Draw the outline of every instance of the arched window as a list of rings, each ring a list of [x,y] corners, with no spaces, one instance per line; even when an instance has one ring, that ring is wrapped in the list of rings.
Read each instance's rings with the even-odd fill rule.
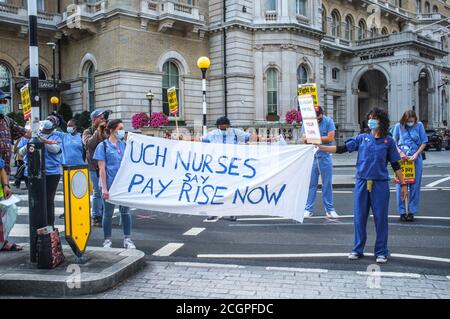
[[[431,13],[431,9],[430,4],[427,0],[427,2],[425,2],[424,11],[426,13]]]
[[[39,80],[46,80],[47,78],[46,74],[42,68],[43,67],[39,66]],[[31,68],[27,67],[24,73],[25,78],[29,78],[30,76],[30,69]]]
[[[371,28],[370,33],[371,37],[376,37],[378,34],[378,30],[375,26]]]
[[[297,83],[300,84],[304,84],[308,82],[308,73],[306,68],[304,65],[300,65],[297,70]]]
[[[94,77],[95,69],[93,63],[89,62],[86,68],[87,89],[88,95],[87,101],[88,109],[91,112],[95,110],[95,75]]]
[[[339,12],[337,10],[333,10],[332,15],[331,13],[332,23],[331,29],[332,27],[332,35],[335,37],[340,37],[340,22],[341,24],[340,16]]]
[[[265,0],[265,10],[268,11],[276,11],[277,9],[276,4],[277,0]]]
[[[366,38],[367,27],[365,21],[361,19],[358,24],[358,40],[361,40]]]
[[[335,81],[339,81],[340,79],[340,70],[337,68],[333,68],[332,71],[332,79]]]
[[[322,6],[322,31],[326,33],[328,32],[327,27],[327,14],[326,10],[324,6]]]
[[[345,30],[345,39],[350,40],[354,40],[354,20],[352,16],[350,15],[349,14],[346,18],[345,23],[346,21]]]
[[[438,11],[439,11],[437,6],[435,4],[433,7],[433,13],[438,13]]]
[[[267,70],[266,75],[266,80],[267,100],[268,114],[271,115],[277,115],[278,113],[278,72],[275,68],[271,68]]]
[[[383,27],[381,31],[381,34],[384,35],[388,35],[389,33],[388,29],[386,28],[388,27]]]
[[[420,0],[416,0],[416,13],[419,14],[422,12],[422,1]]]
[[[167,90],[172,87],[176,87],[176,93],[179,106],[178,117],[180,116],[181,112],[180,88],[179,81],[179,71],[178,67],[174,62],[169,60],[170,61],[165,62],[163,66],[163,75],[162,90],[163,112],[168,116],[172,116],[169,111],[169,106],[167,94]]]
[[[7,95],[11,96],[11,100],[7,99],[7,112],[13,111],[12,110],[12,96],[13,98],[12,89],[12,78],[11,73],[8,67],[0,62],[0,89]]]
[[[306,16],[307,14],[306,10],[307,10],[306,6],[307,4],[307,0],[296,0],[296,13],[297,15],[301,15]]]

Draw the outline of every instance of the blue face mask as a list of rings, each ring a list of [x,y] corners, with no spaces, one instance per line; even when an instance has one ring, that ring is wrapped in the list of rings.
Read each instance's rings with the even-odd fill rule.
[[[45,120],[43,124],[43,129],[48,130],[53,128],[53,123],[51,121],[47,120]]]
[[[72,127],[67,127],[67,131],[69,134],[73,134],[74,132],[74,128]]]
[[[117,138],[122,139],[125,137],[125,130],[118,130],[116,134]]]
[[[369,119],[368,121],[368,125],[369,129],[373,130],[378,128],[379,126],[379,121],[374,119]]]
[[[6,112],[6,105],[4,104],[0,104],[0,114],[5,114]]]

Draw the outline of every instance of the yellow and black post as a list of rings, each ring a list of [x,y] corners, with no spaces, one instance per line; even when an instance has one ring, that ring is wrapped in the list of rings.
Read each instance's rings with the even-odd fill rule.
[[[90,190],[88,166],[86,165],[78,165],[76,166],[63,166],[64,198],[65,230],[65,236],[67,241],[75,254],[78,258],[78,263],[84,263],[82,257],[85,251],[91,231],[90,208]]]

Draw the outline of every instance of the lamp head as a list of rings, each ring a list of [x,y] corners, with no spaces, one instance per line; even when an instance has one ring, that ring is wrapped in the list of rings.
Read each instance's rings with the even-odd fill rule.
[[[207,57],[200,57],[197,61],[197,65],[199,69],[205,70],[209,68],[210,66],[210,59]]]
[[[46,44],[52,48],[54,50],[56,47],[56,43],[52,42],[47,42]]]
[[[59,103],[60,101],[58,97],[54,96],[53,95],[50,99],[50,103],[54,105],[60,104]]]
[[[150,89],[148,93],[146,93],[146,98],[151,101],[152,99],[153,101],[154,95],[151,91]]]

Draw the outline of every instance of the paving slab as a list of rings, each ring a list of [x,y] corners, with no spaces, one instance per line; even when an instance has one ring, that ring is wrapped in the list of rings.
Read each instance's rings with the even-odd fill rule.
[[[0,295],[42,296],[49,297],[56,297],[77,296],[102,292],[114,287],[140,270],[145,266],[145,255],[142,251],[129,249],[108,249],[97,247],[91,247],[87,248],[83,258],[87,261],[83,264],[77,264],[76,259],[69,246],[63,246],[63,251],[66,258],[64,262],[54,269],[40,269],[29,261],[29,245],[25,245],[23,251],[17,252],[0,252]]]

